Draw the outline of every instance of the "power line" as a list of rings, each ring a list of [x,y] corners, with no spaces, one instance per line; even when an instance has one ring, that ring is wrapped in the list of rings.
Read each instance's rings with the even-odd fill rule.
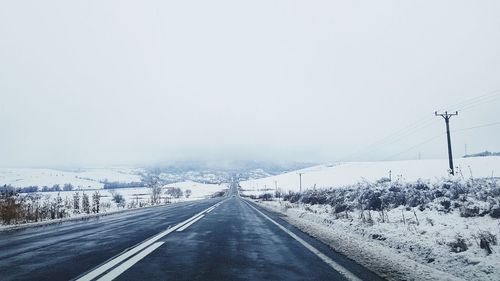
[[[451,109],[454,111],[462,111],[476,106],[481,104],[485,102],[489,102],[497,99],[500,98],[500,89],[495,90],[482,95],[470,98],[454,104],[452,104],[446,107]],[[443,110],[442,108],[441,111]]]
[[[433,117],[426,116],[386,136],[362,148],[355,151],[342,158],[343,161],[348,161],[361,155],[366,156],[381,148],[383,148],[400,141],[428,127],[433,124]],[[500,88],[482,95],[463,100],[447,107],[455,110],[453,111],[464,111],[496,100],[500,98]]]
[[[410,147],[404,150],[390,156],[390,157],[383,159],[385,161],[393,159],[393,158],[412,150],[430,142],[444,135],[444,133],[443,133],[436,135],[424,141]],[[472,127],[451,130],[451,132],[460,132],[470,130],[487,127],[496,126],[500,125],[500,122],[493,122],[495,123],[490,123],[481,125],[477,125]]]
[[[384,161],[393,159],[393,158],[411,150],[418,147],[428,143],[438,138],[438,137],[442,137],[443,133],[441,133],[441,134],[433,136],[433,137],[426,140],[420,143],[410,147],[411,148],[405,149],[405,150],[395,154],[385,159],[384,160]]]
[[[348,161],[348,159],[362,154],[366,154],[366,152],[370,153],[369,149],[370,150],[375,150],[375,148],[381,148],[389,145],[399,141],[427,127],[432,124],[431,119],[427,118],[422,118],[422,119],[407,126],[365,147],[356,151],[356,152],[350,154],[343,159]]]
[[[465,128],[454,130],[452,131],[454,132],[458,132],[470,130],[474,129],[487,127],[496,126],[500,125],[500,122],[493,122],[495,123],[490,123],[482,125],[479,125],[471,127]]]

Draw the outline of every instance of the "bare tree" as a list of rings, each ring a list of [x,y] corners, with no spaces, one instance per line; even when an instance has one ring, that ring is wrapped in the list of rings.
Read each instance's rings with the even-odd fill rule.
[[[90,207],[89,196],[85,193],[83,193],[82,198],[82,206],[83,212],[89,214],[90,212]]]
[[[166,192],[166,193],[174,198],[179,198],[183,196],[183,193],[181,189],[177,187],[169,187]]]
[[[98,191],[94,191],[96,192],[92,195],[92,212],[95,213],[99,213],[100,211],[100,195]]]
[[[150,190],[151,202],[154,205],[159,204],[161,199],[161,187],[160,185],[157,177],[153,177],[149,182],[148,185],[147,185]]]
[[[75,192],[77,193],[74,193],[73,198],[73,205],[74,213],[80,213],[80,197],[79,192]]]

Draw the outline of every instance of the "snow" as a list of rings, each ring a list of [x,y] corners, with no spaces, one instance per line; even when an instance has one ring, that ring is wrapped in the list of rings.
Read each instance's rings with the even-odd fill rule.
[[[209,184],[201,183],[190,181],[181,182],[169,184],[163,186],[164,188],[175,187],[180,188],[185,195],[185,191],[189,189],[192,193],[189,199],[193,200],[194,199],[200,199],[208,197],[215,193],[223,190],[228,188],[228,184]]]
[[[213,194],[228,188],[226,184],[206,184],[187,181],[178,183],[169,184],[162,187],[162,197],[165,197],[165,192],[168,187],[180,187],[185,195],[185,190],[189,189],[193,192],[188,199],[184,196],[174,199],[173,197],[170,202],[176,202],[198,200],[208,198]],[[142,201],[146,202],[150,200],[151,190],[147,187],[138,187],[136,188],[127,188],[105,189],[86,190],[85,192],[90,196],[93,192],[98,191],[101,199],[100,203],[112,203],[112,191],[123,195],[127,203],[136,200]],[[49,192],[37,192],[43,196],[48,196],[55,197],[58,193],[63,199],[67,198],[71,200],[76,192],[82,193],[82,191],[76,190],[71,191]],[[117,208],[115,204],[111,204],[111,209]]]
[[[448,159],[430,159],[427,160],[387,161],[383,162],[349,162],[315,166],[308,168],[275,176],[240,182],[244,195],[267,193],[275,191],[275,183],[282,192],[295,191],[299,191],[299,177],[298,173],[303,173],[302,178],[302,186],[303,190],[314,188],[332,187],[341,186],[352,184],[365,180],[370,181],[375,181],[383,177],[389,177],[389,170],[393,179],[400,178],[404,181],[414,181],[418,179],[436,179],[448,176]],[[500,176],[500,157],[490,157],[462,158],[453,160],[456,167],[458,167],[457,174],[461,174],[467,178],[471,176],[476,177],[485,177]]]
[[[0,169],[1,179],[8,184],[21,187],[28,185],[48,185],[70,183],[78,187],[71,191],[62,191],[27,193],[22,193],[20,198],[27,197],[40,196],[39,203],[48,202],[54,202],[59,195],[62,200],[63,205],[61,207],[64,211],[65,217],[61,219],[52,219],[36,222],[17,222],[20,224],[8,225],[0,225],[0,230],[4,230],[34,226],[38,225],[49,224],[55,221],[62,221],[109,214],[139,208],[152,207],[151,200],[151,189],[147,187],[104,189],[99,181],[110,180],[108,181],[133,182],[140,181],[140,176],[133,174],[134,170],[96,169],[89,169],[72,172],[44,169]],[[166,185],[161,187],[160,204],[173,203],[205,199],[210,197],[215,193],[226,190],[229,186],[226,184],[206,184],[189,181],[185,181]],[[78,191],[81,203],[83,193],[87,194],[91,199],[94,192],[99,192],[100,202],[100,214],[95,214],[92,213],[88,214],[83,213],[81,205],[79,211],[73,210],[73,204],[74,196]],[[169,187],[179,187],[182,191],[184,195],[178,198],[173,198],[165,193]],[[123,196],[125,202],[119,205],[113,201],[113,193],[117,193]],[[191,190],[191,195],[188,197],[185,196],[187,189]],[[86,179],[75,178],[75,174]],[[84,188],[79,183],[81,183],[85,182]]]
[[[336,204],[310,204],[273,201],[258,202],[261,206],[283,214],[283,218],[307,233],[323,241],[336,250],[355,260],[388,280],[500,280],[500,246],[494,243],[490,244],[493,253],[488,254],[486,250],[480,247],[479,236],[488,233],[500,240],[500,220],[487,215],[468,217],[461,216],[462,208],[467,206],[478,207],[481,212],[499,204],[495,185],[487,187],[488,182],[498,182],[500,167],[500,157],[490,157],[464,158],[454,160],[457,174],[454,178],[447,173],[448,159],[371,162],[355,162],[316,166],[276,176],[240,182],[242,196],[256,196],[266,193],[274,194],[276,183],[279,190],[285,193],[289,191],[299,192],[299,173],[303,173],[302,184],[305,199],[310,194],[334,200],[334,191],[339,191],[338,198],[344,197],[354,200],[358,190],[381,192],[395,184],[405,188],[399,194],[410,193],[414,187],[419,195],[425,191],[418,191],[418,182],[434,190],[443,189],[445,183],[462,185],[469,188],[465,196],[451,200],[451,204],[460,203],[462,207],[452,207],[449,211],[444,210],[440,203],[443,198],[430,199],[430,203],[413,208],[404,205],[388,206],[382,211],[363,211],[357,207],[348,211],[336,212]],[[464,240],[469,249],[459,252],[453,252],[450,244],[457,241],[457,236]],[[389,177],[389,170],[393,181],[376,181]],[[369,214],[372,220],[365,219]],[[440,190],[447,196],[445,190]]]
[[[364,223],[359,220],[359,210],[350,214],[350,218],[335,218],[329,205],[314,205],[292,204],[288,202],[268,201],[257,202],[262,206],[276,212],[282,213],[285,220],[326,243],[336,250],[355,260],[388,280],[464,280],[500,280],[500,245],[493,246],[493,253],[488,255],[479,246],[476,237],[480,231],[489,231],[498,237],[500,233],[499,221],[486,216],[482,217],[466,218],[460,217],[458,213],[444,214],[428,210],[416,211],[420,224],[409,223],[403,224],[402,219],[403,211],[410,222],[414,214],[400,207],[389,211],[390,222],[369,224]],[[459,253],[452,253],[447,243],[455,239],[458,233],[470,242],[469,250]],[[378,216],[377,212],[372,212],[374,217]]]
[[[52,187],[53,185],[58,184],[62,187],[63,185],[68,183],[79,189],[98,189],[103,188],[105,179],[111,182],[119,182],[124,183],[137,182],[141,182],[140,169],[130,168],[90,168],[74,170],[41,169],[37,168],[0,168],[0,185],[10,185],[17,187],[38,186],[40,189],[44,186]]]

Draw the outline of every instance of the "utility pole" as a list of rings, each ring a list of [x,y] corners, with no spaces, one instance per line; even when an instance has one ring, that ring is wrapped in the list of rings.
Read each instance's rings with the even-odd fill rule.
[[[274,181],[275,185],[275,196],[277,196],[280,202],[280,200],[281,195],[278,191],[277,182],[277,180]]]
[[[449,121],[452,116],[456,116],[458,115],[458,111],[457,111],[454,113],[448,113],[446,110],[444,114],[438,114],[437,110],[435,113],[435,116],[440,116],[444,118],[446,126],[447,138],[448,149],[449,163],[450,171],[451,175],[455,175],[454,170],[452,153],[451,140],[449,125]]]
[[[301,193],[302,187],[302,174],[304,173],[298,173],[299,177],[299,193]]]

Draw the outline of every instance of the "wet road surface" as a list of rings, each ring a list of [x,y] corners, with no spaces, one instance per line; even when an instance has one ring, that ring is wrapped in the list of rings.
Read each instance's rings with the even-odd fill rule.
[[[0,280],[196,280],[381,280],[376,275],[287,223],[276,214],[268,212],[238,196],[234,184],[227,197],[174,204],[86,220],[6,232],[0,232]]]

